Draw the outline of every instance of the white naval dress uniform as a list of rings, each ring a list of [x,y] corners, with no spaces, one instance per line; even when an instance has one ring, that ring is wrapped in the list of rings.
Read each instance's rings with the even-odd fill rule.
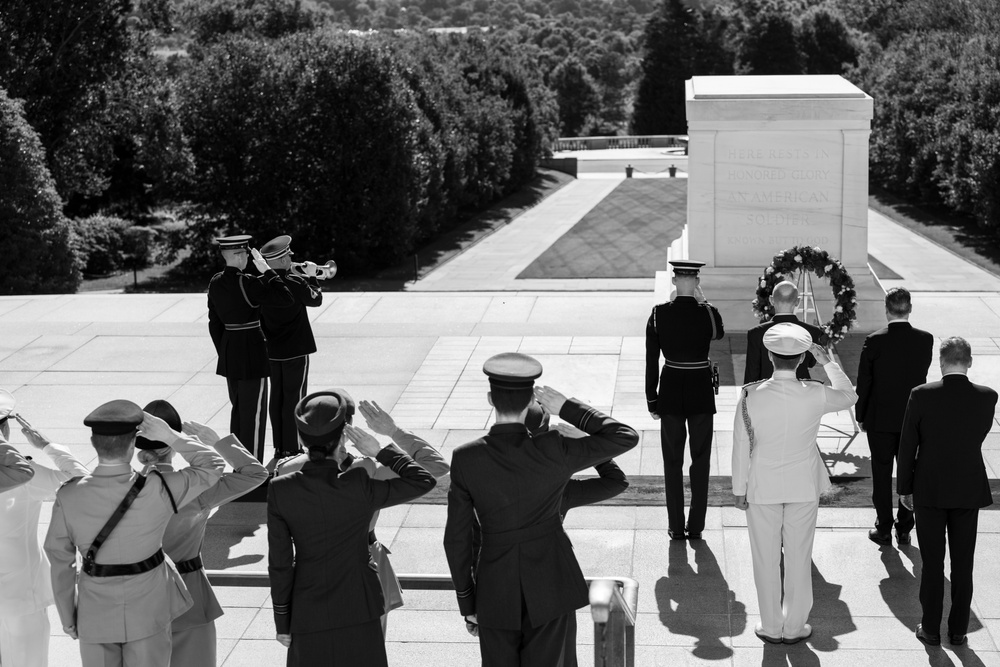
[[[51,584],[49,560],[41,549],[38,538],[38,525],[43,502],[54,500],[58,488],[70,478],[89,474],[89,470],[73,456],[67,448],[51,443],[42,450],[57,466],[58,470],[28,461],[35,474],[28,483],[0,494],[0,664],[24,667],[47,667],[50,629],[47,608],[54,600]]]
[[[857,396],[850,381],[838,365],[832,361],[823,367],[834,386],[828,387],[817,381],[796,379],[795,371],[775,371],[771,379],[744,386],[735,415],[732,461],[733,494],[746,497],[748,503],[747,518],[763,634],[777,638],[801,637],[812,606],[811,559],[819,497],[830,485],[828,474],[817,447],[816,440],[822,414],[847,409],[856,402]],[[783,548],[784,552],[784,604],[779,569]],[[744,404],[753,434],[753,447],[744,414]]]

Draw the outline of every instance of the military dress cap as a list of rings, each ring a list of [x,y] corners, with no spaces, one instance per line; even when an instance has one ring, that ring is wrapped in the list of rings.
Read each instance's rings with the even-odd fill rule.
[[[810,334],[805,328],[792,323],[779,323],[768,328],[763,337],[763,343],[766,349],[778,355],[795,356],[809,350],[813,342]]]
[[[668,262],[673,268],[673,272],[675,276],[697,276],[700,270],[705,264],[706,262],[686,260],[672,260]]]
[[[353,401],[349,396],[345,397],[337,390],[326,390],[312,393],[301,399],[294,409],[294,417],[299,437],[306,446],[328,446],[338,444],[332,441],[332,434],[347,421],[349,408],[353,405]]]
[[[145,412],[164,420],[171,429],[177,432],[182,432],[182,427],[181,418],[176,410],[167,400],[157,399],[147,404],[143,409]],[[135,447],[139,449],[152,450],[170,446],[170,444],[160,441],[148,439],[141,435],[136,438]]]
[[[4,423],[11,414],[16,406],[16,399],[11,393],[5,390],[0,390],[0,424]]]
[[[84,425],[90,427],[94,435],[121,435],[135,432],[143,420],[144,414],[142,409],[137,404],[127,400],[114,400],[103,404],[90,413],[84,420]]]
[[[489,381],[492,386],[500,388],[515,389],[532,388],[534,380],[542,374],[542,365],[535,359],[527,355],[519,353],[501,353],[490,358],[484,363],[483,372],[489,377]]]
[[[265,260],[271,260],[278,259],[287,255],[295,254],[290,250],[291,238],[289,235],[282,235],[273,239],[260,248],[260,252]]]
[[[233,235],[229,236],[221,237],[215,239],[221,251],[222,250],[231,250],[243,248],[247,248],[252,237],[251,235]]]

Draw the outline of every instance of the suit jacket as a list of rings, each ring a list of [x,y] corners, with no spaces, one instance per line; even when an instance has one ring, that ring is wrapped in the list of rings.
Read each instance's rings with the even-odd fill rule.
[[[292,295],[292,303],[285,305],[262,304],[260,311],[262,328],[266,338],[269,357],[271,361],[286,361],[314,353],[317,348],[306,308],[322,305],[323,294],[316,278],[300,276],[286,269],[276,269],[275,271]]]
[[[801,380],[791,371],[775,371],[771,379],[745,386],[741,392],[735,413],[732,461],[732,485],[734,495],[746,496],[748,502],[756,504],[778,504],[816,501],[829,484],[829,476],[818,450],[816,439],[822,416],[827,413],[847,409],[856,402],[857,396],[849,379],[834,361],[823,366],[833,385],[828,387],[816,380]],[[750,445],[751,432],[754,440],[752,453]]]
[[[801,321],[793,314],[776,314],[768,321],[754,327],[747,332],[747,346],[745,372],[743,382],[746,384],[770,378],[774,370],[763,342],[764,335],[768,329],[778,323],[794,323],[808,331],[814,343],[819,343],[824,335],[824,331],[821,327]],[[796,377],[803,379],[810,379],[809,369],[815,367],[816,361],[811,352],[806,352],[805,358],[796,371]]]
[[[901,431],[904,414],[911,389],[926,382],[926,378],[933,354],[933,334],[913,327],[907,322],[895,322],[869,335],[866,339],[860,356],[857,379],[857,390],[859,398],[855,409],[857,421],[865,426],[866,431],[896,433]]]
[[[72,477],[90,473],[65,447],[52,443],[43,450],[59,469],[54,469],[38,464],[34,459],[28,462],[34,474],[29,482],[0,494],[0,618],[27,615],[45,608],[53,602],[49,561],[40,547],[38,535],[39,520],[43,503],[54,500],[58,488]]]
[[[235,380],[264,378],[269,376],[270,370],[265,337],[260,326],[236,330],[228,330],[225,326],[259,322],[261,305],[292,305],[292,296],[284,282],[272,269],[260,276],[248,275],[229,265],[224,270],[212,277],[208,290],[208,306],[209,330],[218,355],[216,374]]]
[[[676,362],[702,362],[708,360],[711,341],[721,339],[725,334],[721,316],[716,308],[708,303],[699,303],[694,297],[678,296],[672,301],[655,306],[647,322],[646,331],[646,358],[645,389],[648,411],[660,414],[690,415],[695,414],[714,414],[716,410],[712,371],[708,368],[678,370],[664,365],[661,372],[659,365],[661,351],[665,360]]]
[[[265,482],[268,477],[267,469],[243,447],[235,435],[227,435],[212,446],[234,471],[222,475],[218,483],[197,497],[171,517],[163,537],[163,550],[175,564],[201,555],[207,524],[213,509],[245,494]],[[193,600],[192,607],[171,624],[172,633],[209,623],[224,614],[208,580],[205,569],[180,574]],[[154,467],[162,473],[173,472],[174,468],[169,464],[159,464]]]
[[[524,424],[512,423],[495,424],[487,436],[458,447],[453,454],[444,546],[462,615],[477,614],[479,623],[485,627],[519,631],[522,626],[522,597],[532,624],[536,627],[588,604],[588,593],[583,575],[561,523],[560,509],[566,485],[573,473],[628,451],[638,443],[638,434],[633,429],[571,398],[562,409],[559,417],[589,434],[582,438],[564,438],[556,429],[532,438]],[[473,526],[477,516],[482,528],[483,541],[476,571]]]
[[[109,465],[99,464],[90,475],[69,480],[57,493],[44,548],[52,566],[51,577],[56,606],[63,626],[76,626],[82,643],[120,643],[138,640],[159,633],[192,605],[191,597],[170,560],[150,571],[132,576],[93,577],[77,572],[77,551],[84,553],[132,486],[138,473],[127,464]],[[139,562],[151,556],[162,547],[162,537],[174,512],[164,482],[179,507],[187,505],[218,481],[225,464],[216,453],[193,438],[184,436],[171,445],[177,451],[191,450],[191,465],[179,471],[149,477],[128,511],[97,553],[96,562],[102,564],[125,564]]]
[[[384,600],[376,568],[370,557],[368,538],[369,526],[375,510],[405,502],[425,494],[435,486],[434,477],[403,453],[388,447],[378,453],[376,460],[397,474],[398,478],[387,480],[373,480],[365,470],[358,468],[342,471],[335,459],[305,463],[300,471],[275,477],[269,485],[267,511],[268,533],[268,568],[277,634],[313,632],[356,625],[379,618],[384,613]]]
[[[560,508],[560,514],[564,517],[570,509],[586,505],[594,504],[617,496],[629,487],[629,483],[626,476],[620,468],[613,460],[609,460],[595,466],[598,478],[570,479],[565,488]]]
[[[981,451],[982,444],[992,425],[998,396],[993,389],[972,383],[964,374],[948,374],[939,381],[920,385],[911,391],[903,422],[898,456],[897,489],[900,495],[912,494],[915,505],[945,508],[983,508],[993,503],[987,474]]]

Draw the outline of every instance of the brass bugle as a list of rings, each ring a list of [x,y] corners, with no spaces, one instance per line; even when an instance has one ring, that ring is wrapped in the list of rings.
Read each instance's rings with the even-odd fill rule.
[[[325,280],[333,278],[337,272],[337,266],[335,261],[329,260],[324,265],[317,265],[316,279]],[[300,276],[306,276],[305,266],[305,262],[292,262],[290,270]]]

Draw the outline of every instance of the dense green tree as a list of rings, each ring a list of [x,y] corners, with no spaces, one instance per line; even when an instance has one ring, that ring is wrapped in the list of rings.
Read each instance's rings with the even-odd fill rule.
[[[736,51],[736,72],[742,74],[763,75],[804,74],[804,64],[798,41],[793,7],[783,0],[751,0],[740,7],[743,19],[739,27]]]
[[[179,21],[183,27],[198,44],[211,44],[229,35],[257,36],[272,39],[297,32],[310,30],[333,19],[334,12],[307,0],[183,0],[178,9]],[[346,11],[348,18],[352,18],[354,2],[331,7]]]
[[[554,69],[550,77],[549,85],[554,90],[559,108],[560,134],[567,137],[580,136],[587,123],[600,109],[600,93],[593,79],[581,63],[574,57],[569,57]]]
[[[5,250],[3,269],[0,273],[0,294],[54,293],[75,291],[80,281],[80,271],[72,245],[69,226],[62,212],[62,205],[44,159],[44,149],[37,134],[26,121],[22,103],[9,97],[4,89],[0,86],[0,244]]]
[[[837,11],[827,6],[819,5],[806,11],[800,19],[798,43],[804,60],[804,74],[842,74],[845,70],[858,65],[858,51],[856,40],[842,17]]]

